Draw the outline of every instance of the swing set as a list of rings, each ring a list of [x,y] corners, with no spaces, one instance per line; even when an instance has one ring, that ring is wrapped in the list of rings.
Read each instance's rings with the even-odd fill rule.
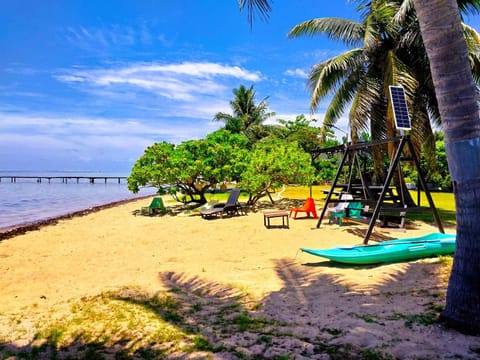
[[[412,143],[410,137],[404,134],[404,130],[411,130],[411,125],[403,88],[398,86],[390,86],[390,93],[394,112],[396,128],[401,130],[401,136],[370,142],[366,142],[340,146],[320,150],[315,157],[323,153],[335,153],[343,150],[343,156],[319,217],[316,227],[319,228],[330,203],[338,203],[339,199],[333,199],[335,194],[347,193],[352,195],[353,199],[348,201],[361,202],[369,207],[373,205],[373,213],[368,212],[362,220],[368,223],[368,228],[365,234],[363,243],[367,244],[378,218],[383,218],[383,223],[388,224],[389,220],[393,218],[401,220],[399,227],[404,227],[406,212],[425,211],[425,207],[420,207],[420,191],[418,195],[417,204],[411,203],[411,197],[406,195],[407,189],[402,180],[395,188],[391,184],[397,171],[399,179],[403,179],[402,169],[400,165],[402,161],[414,162],[418,175],[418,182],[420,187],[417,191],[423,190],[439,232],[444,233],[444,229],[430,192],[428,188]],[[360,160],[360,155],[371,152],[373,147],[390,143],[398,143],[395,153],[390,163],[383,185],[376,186],[369,184]],[[345,167],[348,167],[348,183],[340,184],[339,179],[345,171]],[[353,182],[353,175],[355,166],[358,170],[360,184]]]

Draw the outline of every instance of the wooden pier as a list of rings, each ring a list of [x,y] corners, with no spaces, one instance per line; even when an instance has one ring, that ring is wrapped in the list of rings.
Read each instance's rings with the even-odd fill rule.
[[[27,176],[21,175],[17,176],[13,175],[7,175],[5,176],[0,176],[0,183],[5,181],[15,183],[19,180],[34,180],[38,183],[46,182],[50,183],[53,181],[63,183],[74,182],[78,183],[85,182],[92,184],[99,181],[103,181],[105,184],[109,181],[115,180],[119,185],[122,180],[126,180],[126,177],[118,176]]]

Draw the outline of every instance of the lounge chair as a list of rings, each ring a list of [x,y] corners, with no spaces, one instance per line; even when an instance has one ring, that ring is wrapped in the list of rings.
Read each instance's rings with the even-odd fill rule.
[[[177,216],[196,216],[200,215],[201,211],[206,209],[210,209],[214,207],[219,202],[216,200],[212,200],[200,206],[189,209],[187,209],[177,214]]]
[[[164,205],[162,198],[158,197],[154,197],[156,198],[153,198],[151,203],[149,206],[143,207],[141,208],[140,213],[142,215],[147,215],[152,216],[160,213],[164,215],[167,211],[167,210]]]
[[[292,208],[291,207],[289,216],[291,217],[293,211],[294,213],[294,219],[298,218],[297,217],[297,213],[300,212],[305,212],[307,215],[307,217],[310,217],[310,213],[312,214],[313,218],[318,218],[315,206],[314,199],[312,198],[307,198],[303,206],[299,208]]]
[[[200,215],[204,218],[210,218],[220,216],[228,215],[239,214],[240,206],[238,200],[240,193],[240,189],[232,189],[230,193],[226,203],[221,203],[215,204],[212,208],[200,210]]]

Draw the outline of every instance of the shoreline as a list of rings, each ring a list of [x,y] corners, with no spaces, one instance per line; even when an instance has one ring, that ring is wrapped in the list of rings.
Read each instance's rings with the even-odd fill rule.
[[[59,221],[83,216],[106,209],[115,207],[124,204],[148,198],[156,195],[154,194],[150,194],[137,197],[124,199],[75,211],[56,216],[51,217],[44,219],[20,224],[2,228],[0,228],[0,242],[4,240],[24,234],[30,231],[38,230],[46,226],[57,224]]]

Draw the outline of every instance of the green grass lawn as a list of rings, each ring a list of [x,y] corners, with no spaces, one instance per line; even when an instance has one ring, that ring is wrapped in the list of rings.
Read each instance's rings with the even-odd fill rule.
[[[455,207],[454,194],[443,192],[432,192],[431,195],[442,222],[451,225],[456,225]],[[310,186],[290,185],[281,193],[282,198],[295,199],[305,199],[310,197]],[[316,200],[317,206],[322,206],[326,196],[323,191],[328,191],[331,187],[327,185],[316,185],[311,187],[312,197]],[[422,221],[433,224],[434,220],[431,211],[425,212],[414,212],[406,214],[408,219]],[[228,197],[228,192],[224,193],[208,194],[207,197],[208,200],[216,200],[220,202],[225,202]],[[421,192],[420,203],[421,207],[428,207],[428,202],[424,192]],[[241,203],[247,201],[248,197],[246,193],[242,192],[240,198]],[[412,198],[417,202],[418,196],[417,191],[410,191]],[[276,198],[278,193],[283,190],[278,188],[276,193],[272,194],[272,198]],[[269,200],[266,197],[261,200]]]
[[[456,225],[456,214],[454,194],[453,193],[439,192],[432,192],[431,195],[436,208],[439,214],[440,218],[443,223],[447,223],[451,225]],[[418,220],[428,222],[433,222],[433,216],[431,212],[426,212],[422,213],[414,213],[408,214],[408,218],[414,220]],[[428,206],[428,202],[424,192],[421,192],[420,205],[426,207]],[[411,191],[411,195],[416,202],[418,196],[416,191]]]
[[[454,193],[438,192],[432,192],[431,195],[440,217],[441,221],[450,225],[456,225]],[[310,188],[307,186],[301,186],[289,185],[282,195],[283,197],[295,199],[304,199],[310,196]],[[412,220],[417,220],[430,223],[434,222],[433,216],[430,210],[425,212],[413,213],[408,213],[407,217]],[[326,196],[323,191],[327,191],[331,188],[327,185],[321,185],[317,186],[312,186],[312,197],[317,200],[323,200]],[[424,207],[428,207],[428,202],[424,192],[421,192],[420,201],[420,206]],[[411,195],[415,202],[418,198],[418,191],[410,191]]]

